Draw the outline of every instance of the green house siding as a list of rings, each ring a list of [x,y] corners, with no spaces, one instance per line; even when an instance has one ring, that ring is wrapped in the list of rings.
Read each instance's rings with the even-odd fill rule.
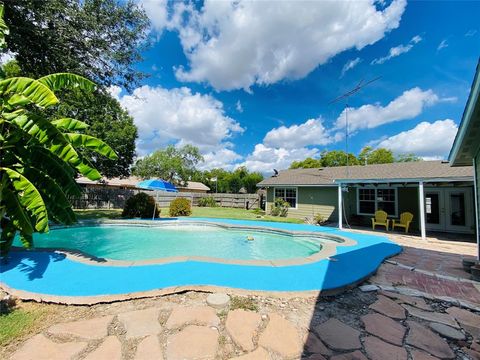
[[[288,212],[288,217],[299,218],[311,217],[320,213],[325,219],[332,221],[338,221],[337,212],[337,187],[297,187],[297,208],[291,208]],[[269,212],[274,200],[274,188],[270,186],[267,190],[267,212]]]
[[[476,173],[475,172],[476,181],[475,185],[477,196],[477,202],[478,208],[476,209],[477,213],[477,220],[478,218],[477,224],[480,224],[480,149],[478,150],[476,154],[474,159],[475,163]],[[477,234],[480,233],[480,228],[477,228]]]

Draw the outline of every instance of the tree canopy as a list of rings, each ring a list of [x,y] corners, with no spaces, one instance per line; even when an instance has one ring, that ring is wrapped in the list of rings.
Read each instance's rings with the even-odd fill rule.
[[[7,49],[15,54],[19,65],[26,76],[38,77],[57,72],[69,72],[81,75],[93,81],[103,88],[116,84],[130,90],[145,75],[134,68],[134,64],[142,59],[140,55],[148,34],[149,20],[143,9],[131,0],[121,2],[114,0],[19,0],[5,1],[5,21],[11,31],[6,37]]]
[[[249,172],[246,167],[239,167],[232,171],[217,168],[204,171],[197,171],[192,178],[193,181],[199,181],[209,186],[212,192],[218,191],[220,193],[239,193],[243,187],[247,193],[255,193],[257,189],[256,185],[264,178],[262,174],[258,172]]]
[[[383,148],[374,149],[369,146],[365,146],[358,155],[358,157],[351,153],[348,156],[349,160],[348,165],[357,165],[380,164],[398,162],[420,161],[422,159],[413,154],[403,154],[396,157],[393,154],[391,150]],[[340,150],[334,150],[332,151],[323,151],[318,159],[315,159],[310,157],[300,161],[291,162],[290,169],[305,168],[333,167],[338,166],[347,166],[347,156],[345,152]]]
[[[196,171],[196,166],[203,158],[198,149],[192,145],[188,145],[178,148],[170,144],[164,149],[156,151],[140,160],[138,160],[134,167],[133,172],[135,175],[143,178],[160,178],[178,185],[183,185],[193,176]]]
[[[101,157],[92,157],[92,164],[105,176],[109,178],[116,177],[130,176],[130,168],[134,161],[135,155],[135,141],[137,137],[137,129],[132,118],[121,106],[119,102],[108,94],[102,91],[97,91],[94,93],[87,93],[79,89],[74,89],[62,93],[59,97],[62,101],[53,112],[53,116],[58,117],[73,117],[86,123],[90,126],[85,130],[85,134],[97,137],[108,143],[115,151],[118,155],[118,160],[112,160]]]
[[[6,77],[21,76],[39,77],[56,72],[69,72],[78,74],[95,81],[98,85],[96,92],[86,92],[80,89],[63,89],[55,94],[63,101],[57,106],[50,108],[48,114],[52,117],[73,117],[81,120],[90,125],[85,133],[97,137],[109,143],[119,156],[117,160],[106,159],[94,156],[91,162],[107,177],[128,176],[135,157],[135,141],[137,137],[137,131],[132,118],[106,90],[110,85],[118,85],[130,90],[145,76],[134,68],[134,64],[142,59],[140,54],[146,43],[149,21],[143,9],[132,1],[121,2],[114,0],[26,0],[5,2],[5,20],[11,31],[6,37],[7,43],[6,48],[15,55],[15,59],[3,65],[2,69]]]

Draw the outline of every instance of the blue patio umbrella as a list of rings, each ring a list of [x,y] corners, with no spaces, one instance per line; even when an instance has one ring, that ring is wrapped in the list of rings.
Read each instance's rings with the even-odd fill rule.
[[[149,179],[139,182],[137,185],[138,188],[142,188],[145,189],[162,191],[173,192],[178,192],[177,188],[171,183],[161,179]]]
[[[172,192],[178,192],[177,188],[171,183],[161,179],[149,179],[139,182],[137,185],[138,188],[161,191]],[[152,220],[154,219],[156,210],[156,206],[158,199],[158,197],[155,202],[155,204],[154,211],[152,216]]]

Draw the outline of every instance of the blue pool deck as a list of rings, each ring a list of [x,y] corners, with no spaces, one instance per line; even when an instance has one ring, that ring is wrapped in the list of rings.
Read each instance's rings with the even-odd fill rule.
[[[351,246],[336,246],[336,255],[310,263],[282,266],[260,266],[198,261],[187,261],[149,265],[121,266],[98,265],[77,261],[60,252],[15,250],[11,252],[7,263],[0,265],[0,285],[25,293],[62,297],[88,297],[130,294],[168,288],[206,286],[233,288],[256,291],[292,292],[301,291],[322,291],[342,288],[362,280],[375,272],[385,258],[398,254],[402,248],[385,237],[344,231],[334,228],[300,224],[204,218],[184,218],[177,221],[202,221],[243,226],[264,227],[290,231],[317,232],[349,238],[357,243]]]

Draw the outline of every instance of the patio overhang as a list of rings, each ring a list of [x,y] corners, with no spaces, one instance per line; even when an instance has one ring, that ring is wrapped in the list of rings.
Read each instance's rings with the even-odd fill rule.
[[[378,186],[397,187],[408,186],[418,188],[418,202],[419,228],[422,240],[427,238],[427,226],[426,222],[427,216],[427,211],[425,201],[425,186],[431,187],[442,187],[450,185],[454,187],[467,186],[472,186],[474,182],[474,176],[459,176],[457,177],[445,177],[423,178],[403,178],[381,179],[337,179],[333,181],[338,187],[338,201],[339,221],[338,226],[341,230],[343,226],[342,215],[344,207],[343,200],[343,196],[344,188],[351,186],[357,187],[370,186]]]

